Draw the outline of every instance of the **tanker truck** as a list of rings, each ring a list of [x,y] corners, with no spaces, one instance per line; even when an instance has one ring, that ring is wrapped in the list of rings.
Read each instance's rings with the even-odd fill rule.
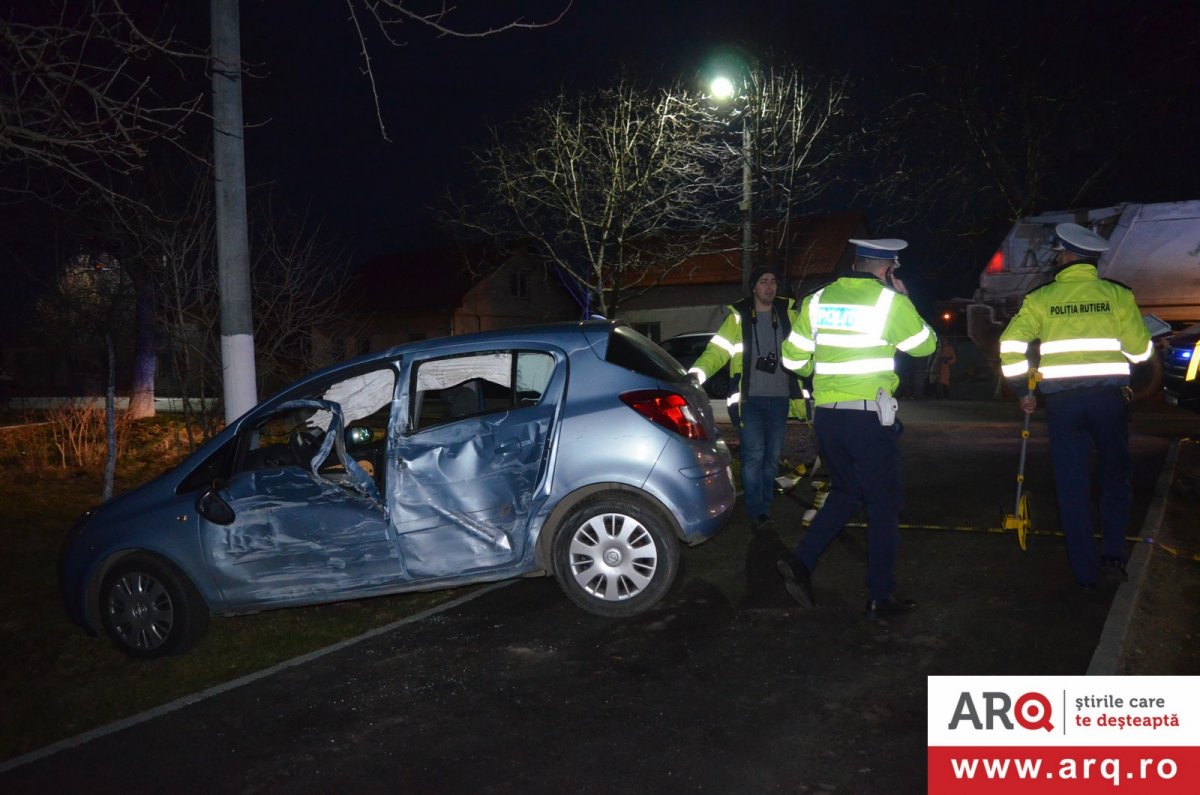
[[[968,334],[999,374],[998,338],[1029,291],[1053,279],[1055,271],[1054,230],[1058,223],[1071,222],[1086,226],[1108,240],[1111,247],[1097,261],[1099,276],[1125,284],[1133,290],[1151,333],[1163,348],[1173,332],[1200,321],[1200,200],[1148,204],[1124,203],[1111,207],[1050,212],[1024,218],[1016,222],[982,272],[973,298],[965,302]],[[1140,399],[1160,392],[1163,368],[1160,355],[1133,369],[1134,392]]]

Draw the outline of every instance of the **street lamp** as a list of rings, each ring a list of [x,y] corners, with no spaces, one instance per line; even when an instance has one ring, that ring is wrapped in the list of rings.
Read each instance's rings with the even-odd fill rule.
[[[746,102],[741,110],[743,139],[742,144],[742,184],[743,198],[739,209],[743,215],[742,256],[742,279],[744,288],[749,289],[749,278],[754,266],[752,257],[753,245],[752,165],[754,155],[748,114],[749,106]],[[727,76],[717,75],[710,82],[710,92],[712,97],[719,102],[725,102],[734,99],[737,92],[734,82]]]
[[[710,88],[712,96],[719,101],[727,101],[733,97],[735,90],[734,84],[728,77],[722,76],[717,76],[711,81]]]

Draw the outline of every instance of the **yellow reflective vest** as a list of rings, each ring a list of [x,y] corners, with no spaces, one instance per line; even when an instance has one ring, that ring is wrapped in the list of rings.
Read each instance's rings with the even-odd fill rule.
[[[745,362],[748,352],[743,344],[743,327],[753,322],[753,298],[747,298],[727,307],[729,312],[713,337],[689,370],[701,384],[728,363],[730,368],[730,390],[726,400],[732,423],[740,425],[739,406],[742,394],[748,386],[753,370],[752,364]],[[777,297],[775,301],[775,311],[780,320],[782,336],[786,337],[795,324],[797,316],[794,299]],[[805,419],[807,415],[805,403],[806,392],[796,377],[789,385],[789,419]]]
[[[838,279],[804,299],[797,321],[782,348],[783,365],[795,371],[812,364],[814,401],[817,406],[847,400],[875,400],[880,387],[892,396],[899,383],[894,364],[894,354],[898,351],[914,356],[927,356],[936,349],[936,334],[921,317],[908,297],[892,289],[871,274],[852,274]]]
[[[1073,388],[1104,386],[1127,386],[1130,379],[1130,364],[1145,361],[1153,354],[1152,343],[1131,290],[1121,284],[1099,278],[1095,264],[1080,262],[1062,268],[1053,281],[1026,294],[1018,313],[1000,336],[1001,370],[1019,396],[1028,392],[1027,377],[1030,367],[1030,343],[1040,339],[1040,389],[1047,394]]]

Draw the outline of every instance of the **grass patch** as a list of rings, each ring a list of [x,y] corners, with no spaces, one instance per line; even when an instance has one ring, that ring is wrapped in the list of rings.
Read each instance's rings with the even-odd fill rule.
[[[9,759],[63,739],[357,635],[457,597],[464,590],[427,592],[273,611],[225,619],[214,617],[200,646],[182,656],[144,662],[132,660],[116,650],[105,638],[93,638],[67,620],[57,588],[56,565],[60,540],[77,516],[100,501],[101,475],[98,468],[59,468],[31,451],[35,442],[27,432],[0,429],[0,546],[5,552],[5,576],[0,579],[0,726],[0,760]],[[179,429],[164,417],[133,423],[127,439],[127,451],[118,464],[116,494],[132,488],[171,466],[185,455]]]

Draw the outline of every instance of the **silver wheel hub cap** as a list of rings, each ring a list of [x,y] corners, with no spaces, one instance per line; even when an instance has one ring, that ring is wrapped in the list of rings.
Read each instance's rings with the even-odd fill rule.
[[[170,596],[165,587],[158,580],[143,572],[130,572],[113,582],[108,594],[105,607],[110,625],[123,643],[132,648],[148,651],[160,646],[169,638],[174,622],[174,611]]]
[[[569,546],[570,573],[579,587],[596,598],[606,601],[621,601],[637,596],[651,584],[657,571],[659,551],[650,532],[634,517],[619,513],[603,513],[590,517],[575,529]]]

